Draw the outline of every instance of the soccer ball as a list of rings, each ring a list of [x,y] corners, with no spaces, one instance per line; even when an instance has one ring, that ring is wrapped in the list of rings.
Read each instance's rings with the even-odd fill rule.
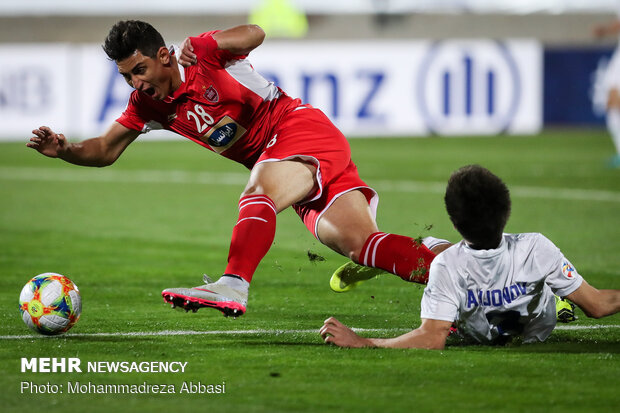
[[[19,299],[19,309],[23,320],[27,326],[36,332],[47,335],[55,335],[68,331],[78,320],[81,313],[81,298],[77,286],[68,278],[62,275],[54,273],[43,273],[32,278],[22,289]]]

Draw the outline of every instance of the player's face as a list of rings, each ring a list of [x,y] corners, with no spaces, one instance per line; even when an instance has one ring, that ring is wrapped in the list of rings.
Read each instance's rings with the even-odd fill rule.
[[[123,60],[116,62],[119,71],[131,87],[144,93],[156,100],[163,100],[172,92],[171,87],[170,56],[165,48],[161,48],[156,57],[152,58],[143,55],[140,51],[136,51],[134,54]]]

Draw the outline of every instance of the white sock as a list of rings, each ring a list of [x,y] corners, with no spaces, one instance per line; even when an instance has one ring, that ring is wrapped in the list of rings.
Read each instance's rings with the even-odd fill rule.
[[[620,156],[620,110],[610,109],[607,114],[606,120],[608,131],[609,131],[617,152]]]
[[[214,284],[222,284],[232,288],[240,292],[248,293],[250,284],[249,282],[238,276],[234,275],[229,275],[225,274],[217,280]]]
[[[429,236],[422,239],[422,243],[429,249],[431,249],[436,246],[443,244],[450,243],[450,241]]]

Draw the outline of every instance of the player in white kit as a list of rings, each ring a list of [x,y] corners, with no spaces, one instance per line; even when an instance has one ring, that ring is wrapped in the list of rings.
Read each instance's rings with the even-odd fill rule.
[[[452,175],[447,186],[445,198],[446,208],[453,223],[464,239],[437,256],[431,265],[428,285],[424,292],[421,304],[421,327],[401,336],[388,339],[370,339],[361,337],[333,317],[325,321],[320,333],[326,342],[345,347],[381,347],[442,349],[454,323],[459,334],[473,342],[485,344],[500,344],[520,335],[524,342],[544,341],[552,332],[556,324],[556,307],[554,294],[568,299],[576,304],[590,317],[598,318],[620,312],[620,290],[599,290],[589,285],[551,241],[539,233],[517,234],[505,234],[503,230],[509,216],[511,203],[508,189],[502,181],[485,168],[475,165],[461,168]]]
[[[620,168],[620,38],[615,50],[604,71],[597,71],[595,81],[593,98],[593,102],[596,109],[606,113],[606,120],[607,128],[610,134],[616,150],[616,154],[610,161],[610,166],[616,168]],[[595,36],[601,38],[609,36],[618,36],[620,33],[620,15],[619,18],[609,23],[597,25],[593,30]]]

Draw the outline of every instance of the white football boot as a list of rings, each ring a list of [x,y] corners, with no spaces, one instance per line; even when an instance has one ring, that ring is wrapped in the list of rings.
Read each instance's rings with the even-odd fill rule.
[[[240,291],[222,283],[214,283],[206,274],[203,277],[205,284],[201,286],[190,288],[171,288],[163,290],[162,294],[164,301],[171,304],[172,308],[180,307],[188,311],[192,310],[194,312],[203,307],[207,307],[214,308],[222,312],[226,317],[230,316],[237,317],[243,315],[246,311],[248,295],[247,291]]]

